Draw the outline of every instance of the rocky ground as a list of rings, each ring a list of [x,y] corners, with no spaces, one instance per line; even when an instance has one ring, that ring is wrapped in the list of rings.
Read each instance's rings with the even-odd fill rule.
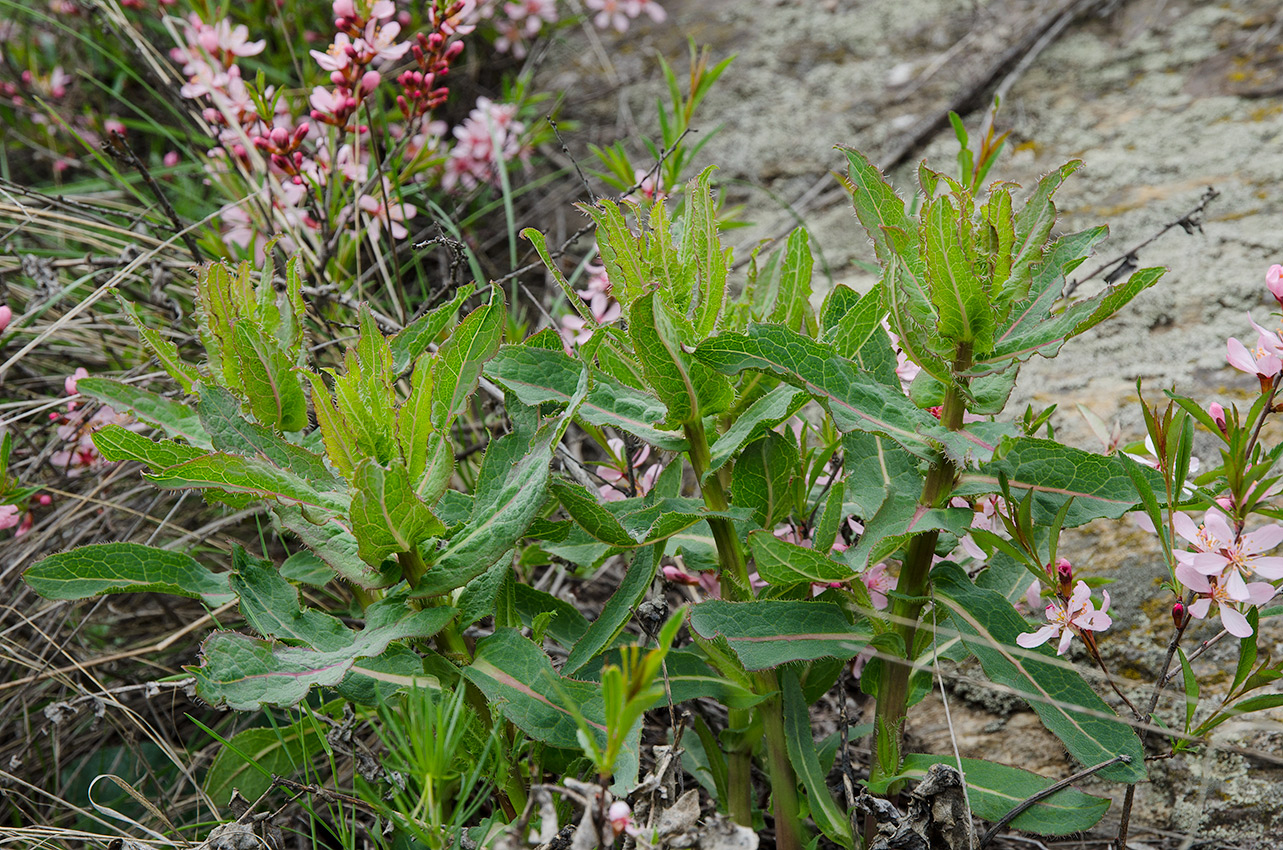
[[[1254,382],[1225,366],[1225,338],[1250,339],[1247,311],[1263,322],[1270,307],[1262,276],[1270,262],[1283,262],[1283,15],[1276,0],[1123,0],[1090,4],[1022,68],[1022,39],[1071,2],[1004,0],[775,0],[665,0],[672,19],[602,44],[576,34],[555,47],[540,71],[544,87],[570,90],[567,113],[628,132],[654,132],[654,101],[663,94],[654,56],[663,55],[683,72],[686,37],[711,46],[714,60],[735,52],[737,59],[707,100],[698,121],[703,132],[722,127],[704,150],[700,164],[716,163],[731,201],[743,203],[754,227],[734,233],[740,258],[757,239],[782,234],[798,216],[807,224],[832,281],[868,287],[871,251],[829,171],[843,166],[834,144],[849,144],[886,163],[962,93],[1007,88],[998,123],[1012,138],[993,176],[1031,186],[1039,175],[1074,157],[1086,163],[1058,194],[1065,231],[1108,221],[1114,238],[1083,270],[1125,253],[1195,207],[1209,186],[1220,192],[1194,234],[1174,227],[1139,253],[1140,264],[1168,266],[1167,276],[1112,321],[1070,344],[1056,361],[1037,360],[1026,367],[1011,406],[1060,404],[1056,425],[1063,437],[1086,448],[1098,448],[1075,404],[1122,424],[1125,441],[1143,435],[1135,382],[1142,379],[1149,399],[1170,386],[1203,402],[1248,399]],[[1283,726],[1270,719],[1255,719],[1222,726],[1206,756],[1155,762],[1136,809],[1138,847],[1216,845],[1250,848],[1274,847],[1283,831]],[[1114,524],[1090,529],[1076,540],[1070,556],[1086,569],[1119,579],[1112,588],[1119,627],[1112,655],[1120,675],[1138,688],[1161,660],[1167,612],[1150,601],[1163,569],[1142,532]],[[951,700],[953,731],[964,753],[1063,775],[1073,770],[1030,712],[1004,710],[981,689],[958,688]],[[939,170],[951,170],[956,143],[946,126],[890,173],[909,192],[913,165],[924,156]],[[926,750],[948,751],[950,732],[938,701],[924,706],[910,731]],[[1227,644],[1203,656],[1208,674],[1233,663],[1234,647]],[[966,123],[977,127],[983,111],[971,111]],[[1176,693],[1163,703],[1174,719]]]

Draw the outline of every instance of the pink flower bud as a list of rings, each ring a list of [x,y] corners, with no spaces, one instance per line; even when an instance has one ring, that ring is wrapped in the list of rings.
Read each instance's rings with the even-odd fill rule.
[[[699,581],[698,577],[690,574],[673,565],[664,565],[661,570],[665,580],[671,583],[690,586],[699,586]]]
[[[162,161],[163,161],[164,166],[172,168],[178,164],[180,160],[178,152],[174,151],[168,151],[164,156]]]
[[[125,125],[118,119],[112,118],[105,120],[103,126],[105,131],[110,134],[115,134],[124,135],[126,131]]]
[[[1231,514],[1234,508],[1234,503],[1233,499],[1227,496],[1222,496],[1215,499],[1215,503],[1224,511]]]
[[[247,155],[247,151],[245,147],[239,143],[232,146],[232,154],[239,159],[244,159]]]
[[[270,133],[270,142],[279,148],[285,147],[289,141],[289,133],[284,127],[274,127]]]
[[[346,78],[341,71],[336,70],[331,72],[330,77],[332,84],[338,87],[345,86]]]
[[[76,395],[78,392],[77,384],[78,380],[89,376],[89,372],[83,367],[78,367],[72,375],[67,377],[64,382],[64,389],[68,395]]]
[[[1175,627],[1179,630],[1183,630],[1188,623],[1189,619],[1189,615],[1183,603],[1178,601],[1172,605],[1172,617]]]
[[[310,131],[310,125],[306,122],[301,122],[295,129],[293,137],[293,143],[297,145],[301,143],[306,137]]]
[[[47,494],[40,494],[37,498],[37,502],[42,506],[47,506],[51,505],[52,501],[52,497]]]
[[[353,0],[334,0],[332,7],[333,13],[338,17],[354,17],[357,13]]]
[[[1223,406],[1216,402],[1209,404],[1208,412],[1222,433],[1227,435],[1227,422]]]
[[[381,81],[381,74],[377,71],[371,70],[366,72],[361,79],[361,91],[366,94],[373,91],[378,86]]]
[[[12,309],[7,305],[0,305],[0,334],[7,328],[11,321],[13,316]]]
[[[1267,287],[1281,305],[1283,305],[1283,265],[1278,264],[1274,264],[1267,270],[1266,277]]]

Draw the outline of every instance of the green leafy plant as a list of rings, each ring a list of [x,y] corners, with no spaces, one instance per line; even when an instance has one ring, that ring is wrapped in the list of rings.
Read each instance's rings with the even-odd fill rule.
[[[1134,785],[1145,777],[1143,741],[1075,668],[1058,660],[1076,636],[1103,669],[1096,636],[1110,620],[1058,549],[1061,531],[1143,508],[1163,537],[1174,589],[1199,617],[1216,598],[1228,629],[1250,624],[1233,687],[1212,714],[1195,723],[1200,695],[1188,656],[1179,654],[1188,705],[1179,750],[1236,713],[1278,704],[1274,694],[1249,695],[1279,676],[1253,642],[1260,612],[1180,570],[1173,514],[1227,486],[1237,525],[1264,506],[1278,452],[1259,449],[1257,424],[1271,408],[1278,370],[1243,423],[1181,400],[1147,415],[1158,459],[1150,469],[1121,454],[1094,454],[1051,440],[1047,412],[1000,420],[1022,364],[1097,326],[1158,280],[1162,271],[1146,268],[1086,299],[1060,304],[1065,279],[1107,234],[1103,227],[1056,235],[1054,193],[1080,163],[1054,169],[1017,205],[1010,183],[979,186],[1000,146],[989,134],[977,158],[960,158],[960,181],[920,166],[915,215],[863,154],[845,148],[854,209],[872,243],[882,276],[868,293],[837,285],[813,309],[813,255],[804,229],[732,282],[732,252],[721,243],[710,168],[688,183],[677,216],[662,201],[587,204],[620,321],[602,320],[565,278],[537,230],[524,231],[583,324],[573,343],[548,329],[510,340],[502,290],[456,322],[472,286],[388,338],[367,306],[356,315],[357,337],[338,363],[322,367],[307,350],[298,264],[287,265],[280,292],[270,263],[255,282],[247,266],[206,265],[199,274],[200,334],[207,360],[193,365],[140,324],[142,341],[191,400],[187,403],[106,379],[81,379],[81,392],[135,413],[162,436],[107,425],[93,439],[106,459],[140,461],[157,487],[195,489],[233,506],[264,499],[278,531],[352,588],[361,628],[299,601],[297,573],[236,548],[229,572],[215,572],[188,556],[131,544],[90,546],[49,557],[27,570],[26,581],[50,599],[134,591],[184,593],[216,606],[234,598],[251,633],[215,631],[192,672],[202,698],[243,710],[299,703],[320,687],[357,706],[379,705],[385,745],[414,783],[393,794],[393,821],[430,846],[442,846],[478,812],[483,761],[494,781],[490,817],[524,826],[544,766],[591,773],[618,797],[639,788],[641,722],[650,707],[710,697],[728,710],[719,736],[699,719],[689,749],[722,814],[745,829],[756,824],[755,765],[765,766],[777,847],[808,846],[808,817],[827,840],[851,849],[865,840],[852,812],[829,794],[831,751],[810,736],[809,709],[854,662],[864,691],[876,699],[868,791],[890,796],[943,761],[960,769],[975,815],[1052,835],[1084,830],[1099,820],[1109,803],[1007,765],[904,751],[906,713],[928,693],[939,659],[974,658],[992,682],[1025,699],[1073,758],[1103,779]],[[525,568],[558,560],[591,571],[611,557],[627,563],[621,580],[595,619],[522,580]],[[658,638],[650,650],[623,636],[660,579],[699,588],[695,603],[642,629]],[[503,402],[507,433],[489,438],[480,462],[467,461],[455,437],[475,411],[478,392]],[[1214,425],[1226,440],[1225,464],[1186,493],[1193,420]],[[607,455],[594,477],[560,443],[573,424]],[[1046,621],[1035,631],[1014,604],[1029,593],[1046,597]],[[605,835],[606,814],[587,802],[583,823]],[[1182,607],[1168,661],[1189,622]],[[431,743],[410,734],[416,726],[436,730]],[[1044,797],[1017,806],[1032,787]]]

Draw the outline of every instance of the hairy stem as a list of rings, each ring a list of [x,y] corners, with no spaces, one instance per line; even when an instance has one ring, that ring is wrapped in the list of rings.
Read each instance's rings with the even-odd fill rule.
[[[731,708],[728,715],[729,729],[744,731],[744,735],[728,753],[728,811],[733,822],[745,826],[752,826],[752,739],[746,732],[752,724],[752,710]],[[711,517],[707,520],[719,555],[721,596],[729,601],[751,598],[752,594],[744,551],[733,525],[725,518]],[[705,478],[710,461],[710,451],[702,421],[695,420],[683,426],[689,446],[689,456],[706,508],[715,511],[724,511],[729,507],[726,467]]]
[[[886,659],[887,672],[878,693],[875,717],[875,736],[879,740],[871,777],[874,780],[894,775],[899,771],[913,650],[920,616],[929,592],[929,576],[938,536],[938,530],[929,530],[913,536],[906,549],[890,613],[893,630],[903,639],[906,659]],[[942,455],[927,471],[920,503],[928,507],[939,507],[946,502],[953,488],[957,471],[954,463]],[[951,430],[961,430],[965,401],[958,387],[950,387],[946,393],[941,415],[941,422]],[[965,372],[971,362],[971,348],[960,344],[954,367],[955,374]],[[891,795],[898,792],[898,783],[887,790]]]
[[[746,560],[741,543],[731,521],[720,517],[711,517],[707,521],[711,529],[717,549],[722,578],[723,598],[741,600],[751,595]],[[695,421],[684,426],[684,433],[690,446],[689,455],[696,478],[700,483],[701,493],[706,507],[713,511],[725,511],[729,506],[726,466],[704,479],[710,462],[710,451],[702,422]]]
[[[796,775],[788,755],[782,715],[782,700],[778,688],[778,679],[774,671],[758,675],[761,687],[775,689],[774,695],[762,703],[768,770],[770,778],[775,826],[776,847],[780,850],[800,850],[803,845],[799,812]]]

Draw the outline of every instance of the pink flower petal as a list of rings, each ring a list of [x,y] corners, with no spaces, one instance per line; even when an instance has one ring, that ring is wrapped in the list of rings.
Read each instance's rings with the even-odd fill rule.
[[[1220,608],[1220,616],[1225,629],[1232,635],[1239,638],[1245,638],[1252,635],[1252,630],[1245,616],[1230,606],[1222,604]]]

